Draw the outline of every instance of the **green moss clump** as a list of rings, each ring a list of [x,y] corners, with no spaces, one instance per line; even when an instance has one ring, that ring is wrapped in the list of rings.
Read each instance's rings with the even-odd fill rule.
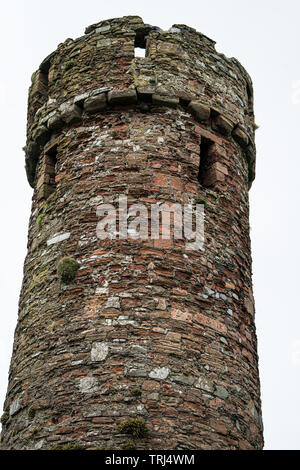
[[[128,434],[133,436],[137,438],[141,438],[145,437],[148,433],[148,429],[144,421],[141,419],[137,417],[133,417],[125,420],[118,424],[118,430],[122,433]]]
[[[131,439],[127,441],[122,445],[122,450],[136,450],[136,442],[132,439]]]
[[[36,412],[35,408],[31,407],[30,407],[28,411],[28,418],[30,419],[34,419]]]
[[[40,227],[42,222],[43,217],[45,217],[45,214],[43,213],[41,214],[39,214],[36,221],[37,226]]]
[[[203,204],[206,209],[208,207],[208,203],[207,203],[206,199],[202,198],[198,198],[196,201],[197,204]]]
[[[85,447],[79,444],[73,444],[70,442],[66,444],[58,444],[52,447],[50,450],[85,450]]]
[[[42,220],[45,216],[46,214],[43,212],[39,214],[36,221],[37,226],[40,227],[42,222]],[[47,202],[42,205],[42,210],[46,210],[48,206],[48,203]]]
[[[1,424],[4,425],[6,424],[9,419],[9,414],[6,412],[4,412],[1,417]]]
[[[131,390],[131,394],[134,396],[138,397],[142,395],[142,391],[138,388],[134,388]]]
[[[75,62],[74,60],[70,60],[66,62],[65,62],[64,66],[64,70],[66,71],[72,68],[73,66],[74,68]]]
[[[77,261],[75,259],[66,257],[62,258],[58,265],[57,271],[60,278],[63,283],[68,284],[73,281],[76,275],[77,270],[79,269],[79,265]]]

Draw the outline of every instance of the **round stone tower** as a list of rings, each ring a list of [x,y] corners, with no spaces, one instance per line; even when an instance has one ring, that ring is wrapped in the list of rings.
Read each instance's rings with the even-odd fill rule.
[[[29,93],[26,162],[28,180],[34,190],[26,261],[6,399],[2,419],[1,449],[261,449],[263,444],[259,377],[251,276],[248,193],[255,171],[254,119],[251,79],[236,59],[216,53],[213,40],[185,25],[175,25],[167,31],[143,23],[141,17],[132,16],[99,22],[87,28],[84,37],[67,40],[45,59],[33,76]],[[159,236],[134,237],[131,229],[118,235],[122,210],[118,206],[120,197],[127,198],[128,222],[132,219],[131,206],[138,203],[145,206],[200,205],[204,210],[204,245],[191,250],[184,238],[175,237],[177,226],[175,214],[170,237],[165,236],[165,225],[159,226]],[[103,203],[116,207],[116,231],[108,238],[99,237],[100,208]],[[135,57],[136,47],[145,49],[145,57]]]

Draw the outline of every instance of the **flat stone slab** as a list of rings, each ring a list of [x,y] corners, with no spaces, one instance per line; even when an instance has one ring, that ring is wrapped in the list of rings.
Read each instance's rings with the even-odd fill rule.
[[[51,239],[47,240],[47,245],[49,246],[51,245],[67,239],[70,237],[70,232],[66,232],[68,233],[61,234],[56,236]]]
[[[84,110],[90,113],[93,113],[101,110],[106,108],[107,106],[106,95],[105,93],[101,93],[101,94],[89,97],[84,102]]]
[[[110,91],[108,94],[108,102],[111,104],[127,104],[136,103],[137,101],[137,97],[136,90],[130,89],[126,90]]]

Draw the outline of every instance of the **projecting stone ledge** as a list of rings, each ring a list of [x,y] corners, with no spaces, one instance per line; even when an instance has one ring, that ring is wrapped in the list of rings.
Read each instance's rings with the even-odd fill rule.
[[[136,103],[137,101],[137,97],[136,90],[132,89],[128,89],[126,90],[118,90],[110,91],[108,94],[108,101],[111,105],[120,104],[129,104]]]
[[[53,109],[47,113],[47,106],[43,112],[37,113],[31,129],[28,134],[29,139],[26,149],[26,167],[29,183],[34,186],[35,169],[38,160],[38,156],[51,137],[51,133],[54,133],[65,126],[75,124],[87,118],[91,115],[118,106],[129,106],[139,105],[141,112],[151,112],[152,106],[174,108],[179,107],[185,109],[191,113],[198,122],[205,123],[212,122],[212,129],[228,138],[232,137],[241,147],[245,153],[249,166],[249,187],[255,176],[255,155],[253,151],[254,147],[251,142],[249,137],[240,125],[233,124],[230,119],[221,114],[219,109],[212,106],[210,107],[198,100],[189,100],[189,96],[184,91],[177,96],[164,95],[155,93],[155,87],[144,87],[136,89],[119,89],[113,90],[109,87],[103,87],[74,97],[73,100],[62,103],[57,110]]]
[[[107,107],[106,93],[101,94],[94,96],[92,96],[84,101],[84,110],[90,113],[94,113],[104,109]]]
[[[205,121],[209,119],[210,115],[210,109],[209,107],[204,105],[200,102],[196,101],[191,101],[188,106],[188,108],[197,119],[199,119],[199,121]]]

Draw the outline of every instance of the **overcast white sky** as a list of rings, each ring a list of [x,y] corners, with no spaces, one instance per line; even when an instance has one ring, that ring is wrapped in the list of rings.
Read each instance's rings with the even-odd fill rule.
[[[217,50],[230,57],[236,57],[245,67],[253,79],[256,121],[260,127],[256,134],[257,154],[257,177],[250,192],[254,285],[265,435],[265,449],[300,449],[299,419],[300,415],[300,357],[299,272],[300,258],[297,244],[299,239],[299,185],[300,163],[299,147],[300,101],[300,2],[296,0],[184,0],[152,0],[148,2],[128,0],[52,0],[48,2],[33,0],[2,0],[0,8],[0,131],[2,136],[1,153],[1,218],[0,245],[2,265],[0,272],[0,406],[4,400],[7,384],[7,376],[17,315],[17,307],[26,250],[28,222],[31,208],[32,191],[25,178],[23,148],[25,141],[27,95],[31,74],[36,70],[43,59],[68,37],[75,38],[82,35],[86,26],[104,19],[128,15],[140,15],[145,22],[167,29],[175,23],[185,23],[217,41]]]

